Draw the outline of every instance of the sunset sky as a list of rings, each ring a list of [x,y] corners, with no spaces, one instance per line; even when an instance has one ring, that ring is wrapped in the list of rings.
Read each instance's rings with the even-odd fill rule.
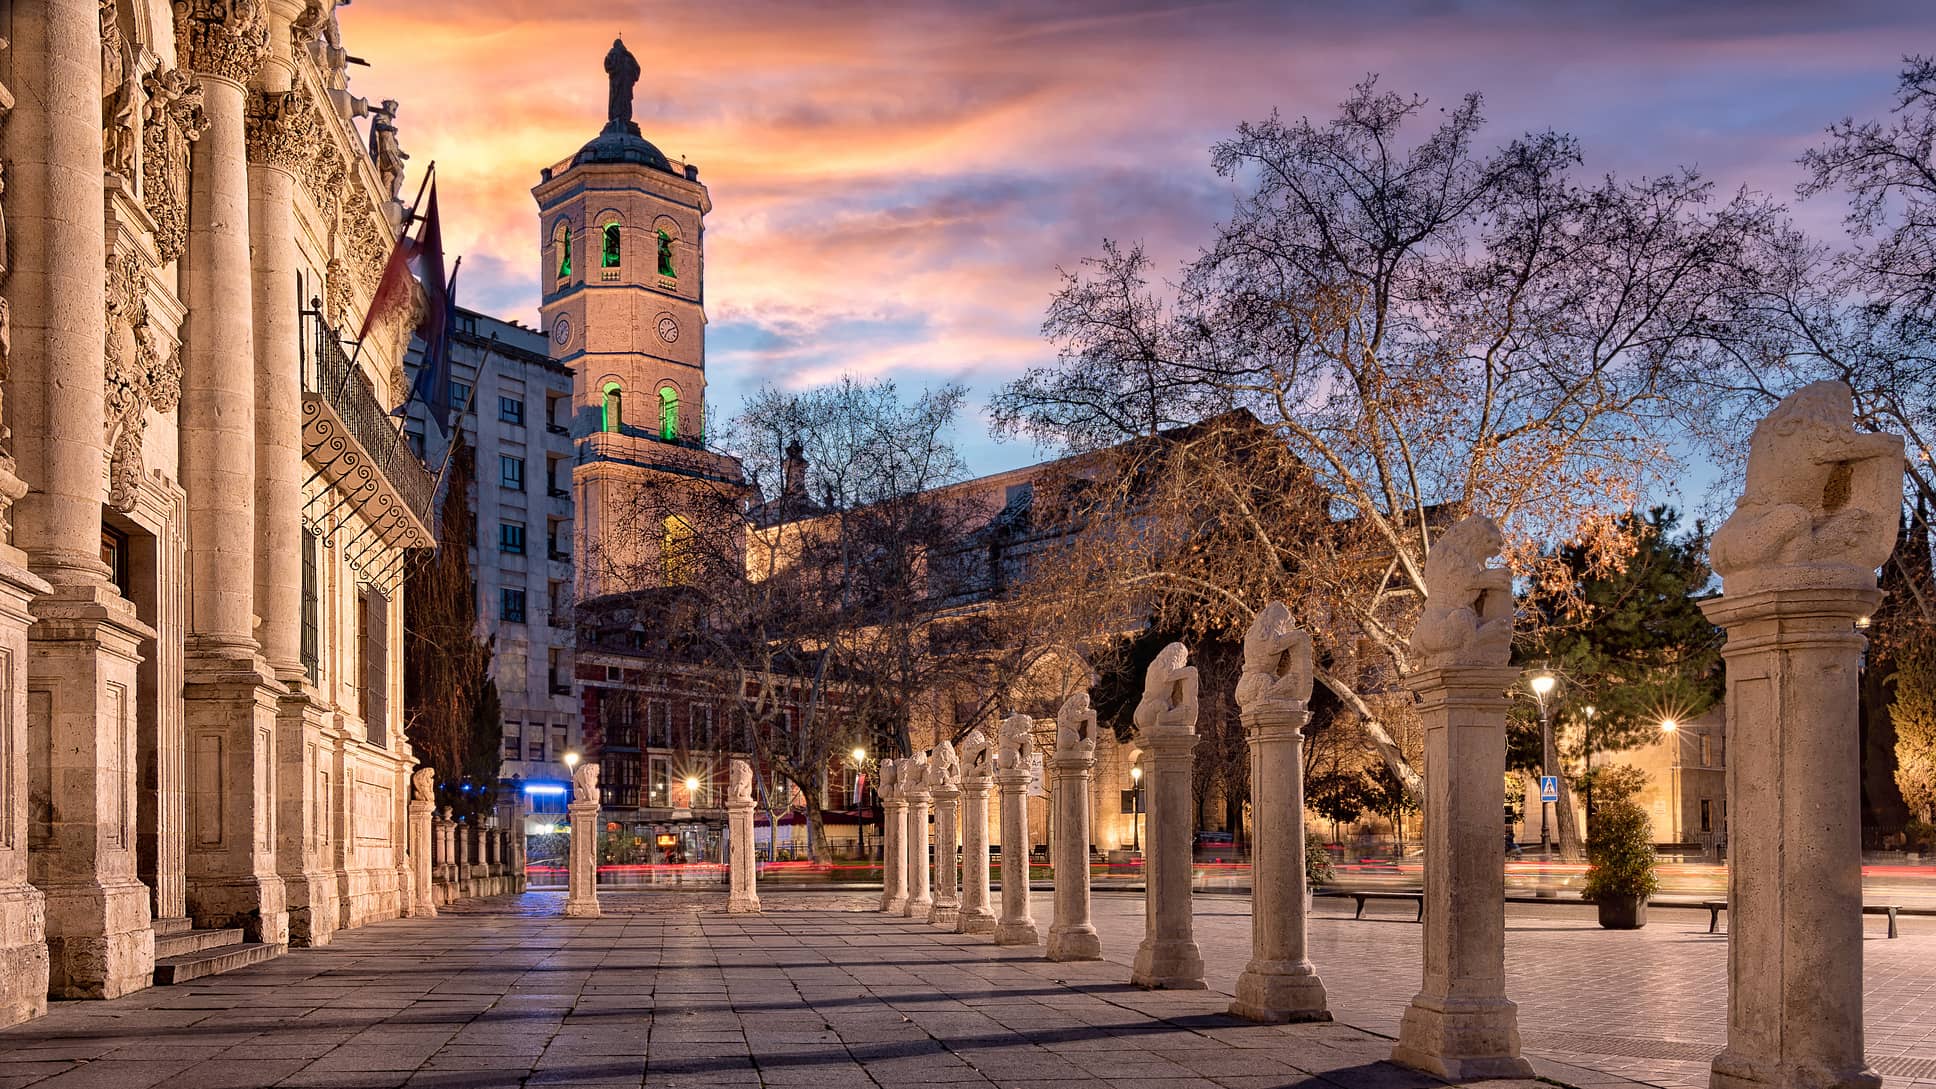
[[[356,94],[402,101],[399,128],[414,171],[437,161],[447,247],[464,258],[459,301],[485,311],[535,322],[538,232],[529,191],[542,167],[572,154],[604,121],[603,53],[621,33],[644,67],[635,113],[644,135],[672,157],[696,163],[716,205],[707,225],[710,414],[730,414],[758,383],[814,384],[847,372],[894,375],[910,388],[959,379],[974,390],[975,413],[958,436],[977,474],[1036,460],[1026,444],[993,444],[979,415],[991,390],[1022,367],[1051,357],[1037,330],[1058,269],[1095,252],[1102,237],[1146,240],[1168,268],[1203,242],[1230,205],[1230,189],[1209,169],[1208,148],[1241,121],[1279,112],[1328,118],[1354,81],[1376,71],[1383,86],[1449,105],[1468,90],[1485,93],[1492,140],[1551,126],[1582,137],[1590,172],[1655,173],[1693,164],[1727,187],[1748,185],[1792,199],[1797,157],[1832,120],[1885,113],[1902,53],[1936,51],[1936,3],[1633,2],[1601,5],[1423,0],[1407,3],[853,3],[837,0],[661,4],[607,0],[359,0],[340,11],[346,47],[371,65],[352,71]],[[1810,225],[1836,231],[1840,210],[1829,204],[1800,210]]]

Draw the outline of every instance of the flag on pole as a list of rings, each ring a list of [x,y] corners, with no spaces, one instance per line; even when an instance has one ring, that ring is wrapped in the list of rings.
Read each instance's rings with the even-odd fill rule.
[[[416,238],[400,237],[387,264],[359,334],[359,340],[409,306],[413,275],[423,292],[424,309],[413,332],[423,345],[418,378],[410,395],[424,402],[441,429],[447,433],[451,426],[449,336],[454,327],[454,277],[447,278],[435,177],[427,178],[422,216],[411,215],[420,226]]]

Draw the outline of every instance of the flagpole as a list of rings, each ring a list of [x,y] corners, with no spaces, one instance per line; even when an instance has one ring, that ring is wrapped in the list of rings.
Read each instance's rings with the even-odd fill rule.
[[[434,176],[437,164],[433,159],[427,166],[424,177],[400,228],[396,246],[400,247],[406,243],[410,226],[418,219],[418,210]],[[336,391],[339,398],[351,375],[357,372],[360,361],[360,355],[368,329],[359,329],[359,334],[349,360],[350,364]],[[374,296],[370,303],[375,304],[377,300]],[[367,326],[368,315],[366,311],[365,322]]]

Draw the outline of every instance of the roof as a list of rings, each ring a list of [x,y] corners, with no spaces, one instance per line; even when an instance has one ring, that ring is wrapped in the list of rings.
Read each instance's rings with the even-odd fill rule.
[[[665,154],[652,143],[644,139],[636,123],[615,121],[607,123],[598,135],[579,150],[570,162],[573,167],[585,164],[627,164],[645,166],[678,176],[684,176],[682,172],[674,168]]]

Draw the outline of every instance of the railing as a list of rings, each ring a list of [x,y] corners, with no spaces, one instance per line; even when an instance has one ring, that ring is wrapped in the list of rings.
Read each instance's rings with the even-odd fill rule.
[[[304,392],[319,394],[407,505],[425,526],[434,526],[435,476],[418,460],[403,435],[402,430],[378,400],[370,383],[343,349],[336,332],[321,320],[314,320],[314,348],[304,369]]]

